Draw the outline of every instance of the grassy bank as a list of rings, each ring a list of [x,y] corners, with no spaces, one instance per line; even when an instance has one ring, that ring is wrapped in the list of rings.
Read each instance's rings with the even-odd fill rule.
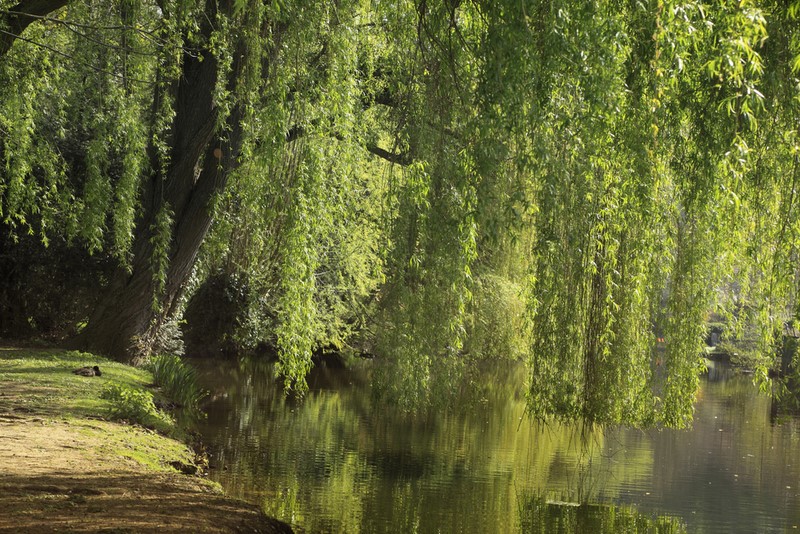
[[[177,471],[194,462],[194,453],[186,444],[172,437],[181,435],[171,418],[151,405],[153,376],[148,372],[88,354],[73,351],[0,348],[0,509],[5,510],[0,519],[0,531],[52,532],[64,530],[137,532],[160,531],[189,532],[286,532],[287,526],[264,516],[255,507],[226,498],[216,485],[200,477],[183,475]],[[101,370],[101,376],[81,376],[72,373],[76,368],[96,366]],[[131,404],[144,426],[124,420]],[[109,390],[124,394],[109,395]]]
[[[92,435],[102,443],[105,451],[133,460],[150,469],[170,471],[172,462],[191,464],[194,460],[194,454],[187,445],[181,442],[182,432],[167,415],[151,420],[129,420],[113,415],[119,411],[118,402],[104,397],[110,386],[120,386],[126,390],[147,393],[154,380],[149,372],[89,354],[75,351],[1,349],[0,354],[0,382],[3,386],[0,396],[0,413],[37,418],[42,421],[58,421],[68,423],[84,434]],[[74,374],[76,368],[96,366],[101,369],[101,376],[87,377]],[[133,424],[109,424],[113,421]],[[139,426],[142,422],[151,428]]]

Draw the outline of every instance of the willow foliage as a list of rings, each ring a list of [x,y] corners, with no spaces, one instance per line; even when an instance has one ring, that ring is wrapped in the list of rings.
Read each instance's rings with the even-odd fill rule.
[[[436,365],[457,370],[461,343],[460,318],[467,313],[457,294],[470,301],[471,271],[496,273],[524,282],[530,328],[519,331],[529,341],[530,409],[534,417],[681,426],[690,422],[699,371],[705,316],[714,307],[728,313],[730,320],[761,324],[763,373],[773,360],[772,339],[792,313],[795,300],[793,227],[795,127],[791,125],[797,100],[795,30],[783,5],[747,3],[654,3],[493,2],[434,8],[421,4],[414,54],[419,98],[409,112],[439,121],[402,119],[416,130],[412,147],[421,163],[406,172],[395,231],[392,276],[404,276],[386,294],[398,294],[388,307],[400,316],[386,330],[388,343],[396,348],[399,374],[414,377],[398,397],[409,400],[432,392]],[[509,269],[508,254],[523,254],[526,266]],[[464,231],[473,221],[478,223],[465,248]],[[426,141],[434,148],[433,161],[425,156]],[[666,338],[666,347],[655,349],[658,337]],[[447,225],[449,213],[459,222]]]
[[[497,39],[490,48],[495,56],[503,43],[529,41],[533,45],[507,52],[518,84],[507,86],[509,76],[494,76],[493,91],[509,99],[517,115],[505,119],[532,141],[524,176],[532,213],[533,243],[528,294],[532,327],[531,374],[531,412],[538,417],[583,417],[591,421],[683,425],[690,421],[698,374],[704,317],[713,305],[738,305],[715,298],[721,280],[730,279],[759,293],[750,297],[753,303],[776,298],[776,285],[759,292],[755,269],[766,273],[766,265],[741,246],[764,232],[748,221],[775,222],[767,208],[748,205],[751,194],[764,199],[763,183],[748,183],[757,166],[780,160],[780,148],[754,159],[750,145],[765,130],[765,55],[771,20],[779,49],[786,15],[773,6],[685,3],[626,6],[612,1],[579,6],[567,2],[500,6],[490,9]],[[760,317],[767,340],[787,316],[792,299],[783,299],[780,305]],[[797,84],[783,67],[774,66],[776,89]],[[654,352],[656,336],[667,339],[664,352]],[[780,98],[781,112],[792,108],[794,97]],[[775,184],[773,199],[792,190]],[[763,347],[768,366],[771,348],[766,340]],[[769,180],[784,180],[783,173],[774,173]],[[770,248],[784,239],[768,240]]]
[[[248,128],[241,164],[232,177],[232,185],[219,200],[216,225],[206,245],[201,267],[204,272],[245,273],[250,285],[248,313],[240,332],[244,346],[266,339],[275,342],[281,359],[278,368],[288,388],[303,394],[313,350],[328,346],[343,349],[354,332],[361,303],[377,286],[380,268],[377,239],[379,232],[374,226],[376,206],[367,204],[366,197],[377,193],[373,172],[380,174],[380,168],[372,163],[358,143],[358,127],[370,124],[363,108],[359,69],[370,62],[369,34],[359,29],[371,23],[368,11],[358,2],[312,7],[283,5],[279,11],[263,16],[278,16],[291,26],[263,50],[264,56],[273,58],[267,84],[262,83],[261,63],[246,66],[245,79],[253,79],[254,87],[242,86],[243,98],[253,103],[244,125]],[[254,42],[264,44],[258,35]]]
[[[800,69],[799,2],[647,1],[642,2],[545,0],[364,2],[125,0],[117,5],[81,0],[30,27],[0,61],[0,134],[2,216],[8,231],[37,233],[44,241],[58,233],[96,253],[110,253],[135,276],[138,255],[147,255],[152,321],[139,321],[152,331],[173,313],[193,266],[193,286],[218,272],[247,278],[248,308],[242,331],[245,344],[268,339],[277,346],[286,387],[303,393],[313,350],[364,343],[382,360],[376,380],[398,405],[411,408],[449,395],[479,360],[495,355],[526,359],[530,369],[529,405],[532,416],[608,423],[686,425],[691,421],[706,315],[716,309],[733,325],[758,324],[764,380],[785,321],[796,317],[797,285]],[[197,187],[203,179],[214,183],[210,234],[199,250],[178,253],[188,216],[176,189]],[[210,94],[196,97],[212,120],[191,133],[180,128],[193,122],[186,71],[214,77]]]

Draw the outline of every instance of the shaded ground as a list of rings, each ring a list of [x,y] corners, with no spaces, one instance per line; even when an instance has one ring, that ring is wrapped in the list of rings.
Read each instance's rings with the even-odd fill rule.
[[[199,477],[182,475],[170,467],[170,462],[187,462],[191,453],[184,445],[148,430],[94,418],[57,418],[41,399],[46,388],[3,372],[3,365],[9,361],[7,352],[0,360],[0,532],[252,532],[275,533],[292,532],[288,526],[263,514],[257,507],[228,498],[214,485]]]

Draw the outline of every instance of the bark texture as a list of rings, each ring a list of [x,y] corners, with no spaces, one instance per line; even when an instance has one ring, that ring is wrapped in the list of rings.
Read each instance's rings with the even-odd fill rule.
[[[209,51],[197,56],[185,55],[182,75],[177,84],[175,99],[175,116],[171,133],[171,165],[164,176],[155,171],[144,189],[142,201],[144,214],[138,223],[132,250],[130,270],[121,267],[113,277],[93,312],[85,329],[70,343],[76,348],[95,352],[129,363],[149,354],[157,344],[158,332],[174,313],[186,283],[194,267],[200,247],[212,223],[212,202],[216,195],[224,190],[230,170],[235,166],[241,144],[238,108],[228,118],[228,132],[223,141],[219,131],[219,109],[215,106],[213,96],[218,74],[218,61]],[[154,258],[157,216],[165,207],[174,215],[164,291],[157,293]],[[206,38],[210,37],[212,28],[208,25],[202,29]],[[231,79],[234,84],[238,68],[234,68]],[[208,9],[215,9],[213,2],[208,2]]]

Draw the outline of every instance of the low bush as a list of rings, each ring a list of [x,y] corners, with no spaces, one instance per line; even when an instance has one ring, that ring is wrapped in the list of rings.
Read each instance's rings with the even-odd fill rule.
[[[166,433],[172,429],[174,422],[169,415],[157,409],[153,401],[153,396],[150,392],[115,383],[105,387],[100,397],[110,402],[109,410],[112,418],[131,422]]]

